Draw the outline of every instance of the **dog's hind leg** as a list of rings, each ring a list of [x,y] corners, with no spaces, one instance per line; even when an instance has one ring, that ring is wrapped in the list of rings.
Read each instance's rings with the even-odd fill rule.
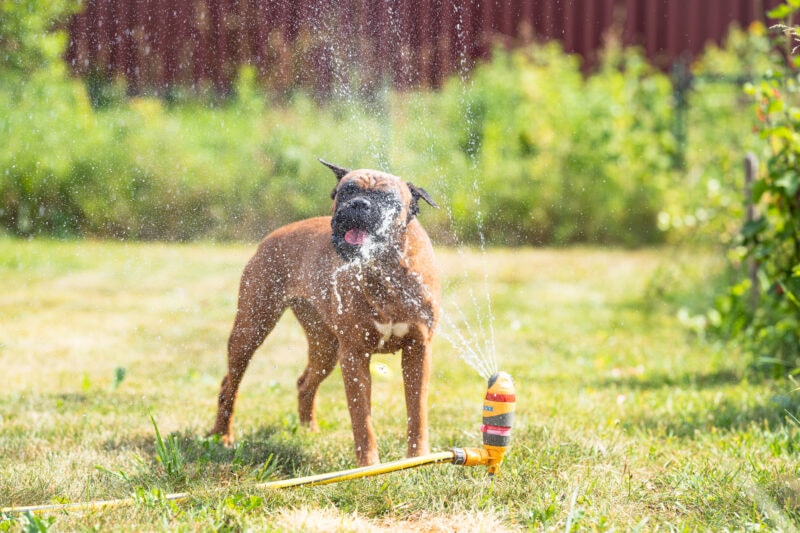
[[[233,413],[238,390],[245,371],[255,350],[261,345],[266,337],[273,329],[285,308],[281,295],[276,293],[281,285],[273,283],[260,283],[251,262],[245,270],[240,287],[237,313],[228,342],[228,372],[222,381],[218,399],[218,407],[215,424],[209,434],[220,434],[224,443],[229,446],[234,442],[233,427]]]
[[[301,423],[308,426],[313,431],[319,430],[316,418],[316,397],[318,388],[321,383],[331,372],[336,367],[338,343],[335,335],[331,332],[317,313],[310,305],[300,302],[292,304],[292,310],[305,331],[308,343],[308,363],[305,369],[297,381],[299,418]]]

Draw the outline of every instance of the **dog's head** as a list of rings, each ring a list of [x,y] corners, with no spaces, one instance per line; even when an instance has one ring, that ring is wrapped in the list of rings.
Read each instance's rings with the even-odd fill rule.
[[[333,201],[332,232],[331,241],[335,250],[345,261],[364,260],[376,257],[388,250],[401,248],[407,224],[411,222],[419,211],[419,199],[423,200],[434,207],[438,207],[425,190],[403,180],[397,176],[374,170],[348,170],[320,160],[333,171],[337,179],[337,184],[332,193]]]

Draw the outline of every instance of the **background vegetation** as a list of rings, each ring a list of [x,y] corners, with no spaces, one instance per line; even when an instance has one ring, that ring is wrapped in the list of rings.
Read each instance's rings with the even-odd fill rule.
[[[796,374],[800,366],[800,168],[800,89],[797,72],[800,62],[795,54],[798,43],[798,27],[791,23],[800,9],[800,1],[791,0],[769,12],[770,17],[786,22],[777,26],[777,37],[774,41],[775,49],[783,52],[765,72],[763,78],[747,85],[747,93],[753,100],[758,123],[755,130],[763,141],[761,155],[765,162],[762,171],[752,185],[748,200],[752,205],[752,212],[747,222],[735,234],[730,253],[731,263],[739,270],[727,292],[719,298],[717,307],[722,313],[718,329],[742,342],[752,355],[756,365],[770,370],[777,375],[790,371]]]
[[[19,75],[0,77],[0,173],[0,228],[9,234],[182,240],[201,239],[256,239],[283,222],[326,212],[332,179],[316,161],[317,156],[351,167],[378,167],[406,177],[427,188],[446,209],[428,216],[428,225],[439,243],[486,241],[504,245],[589,243],[643,245],[678,239],[687,232],[719,238],[719,230],[740,222],[730,206],[741,204],[741,158],[754,136],[739,86],[756,74],[769,55],[763,28],[755,26],[746,32],[734,31],[724,49],[711,49],[691,67],[700,77],[686,97],[689,107],[677,106],[669,76],[648,66],[639,53],[608,45],[601,67],[588,78],[581,73],[579,62],[554,44],[512,51],[497,49],[492,60],[464,78],[452,78],[441,91],[396,93],[385,89],[366,100],[340,88],[333,100],[319,101],[299,90],[276,95],[256,87],[252,70],[243,68],[234,97],[224,100],[172,93],[171,99],[126,98],[124,85],[94,86],[90,93],[81,81],[69,78],[60,56],[63,34],[23,44],[2,41],[4,49],[28,50],[2,68]],[[36,3],[34,22],[24,3],[9,2],[14,7],[3,15],[8,34],[37,35],[66,4],[55,4],[46,10]]]

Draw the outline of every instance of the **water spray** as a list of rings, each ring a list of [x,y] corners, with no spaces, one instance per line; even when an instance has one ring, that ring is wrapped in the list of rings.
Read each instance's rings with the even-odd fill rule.
[[[430,464],[447,463],[464,466],[486,466],[489,476],[494,478],[511,444],[511,432],[515,407],[515,388],[511,376],[504,372],[497,372],[488,379],[488,385],[483,404],[483,416],[481,430],[483,437],[483,447],[454,448],[450,450],[391,462],[342,471],[290,479],[273,481],[257,484],[253,488],[262,489],[277,489],[301,486],[316,486],[373,476]],[[131,498],[112,500],[59,504],[52,504],[2,508],[0,513],[41,513],[51,511],[83,511],[134,504],[135,500]],[[192,495],[188,493],[176,493],[163,496],[166,501],[181,501],[191,499]]]

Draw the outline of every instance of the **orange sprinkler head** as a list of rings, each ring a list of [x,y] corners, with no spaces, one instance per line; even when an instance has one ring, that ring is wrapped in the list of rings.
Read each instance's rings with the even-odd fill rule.
[[[483,448],[460,448],[454,449],[454,463],[466,466],[487,465],[490,476],[496,474],[511,441],[511,428],[514,416],[515,402],[515,390],[513,381],[509,374],[502,372],[497,372],[489,380],[483,406],[483,422],[481,428],[483,435]]]

